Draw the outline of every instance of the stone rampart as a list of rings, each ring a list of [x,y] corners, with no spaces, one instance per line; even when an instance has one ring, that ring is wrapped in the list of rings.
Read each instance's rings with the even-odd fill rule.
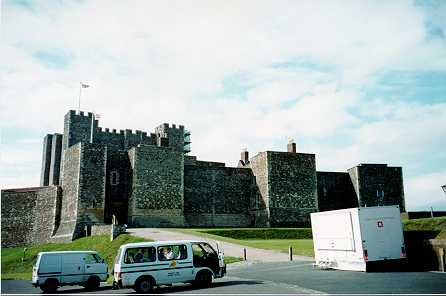
[[[348,170],[357,195],[359,206],[374,206],[399,205],[401,213],[405,211],[405,207],[403,183],[402,168],[400,167],[389,167],[385,164],[361,164]]]
[[[232,168],[216,165],[211,162],[206,166],[203,161],[198,165],[186,165],[184,169],[184,189],[186,224],[188,226],[238,226],[242,227],[253,226],[254,222],[250,214],[250,207],[254,178],[250,169],[244,168]]]
[[[276,152],[268,151],[268,166],[269,198],[270,226],[300,226],[309,225],[309,213],[316,212],[318,208],[317,201],[317,188],[315,155],[302,153]]]
[[[129,158],[133,175],[132,182],[132,190],[129,199],[129,224],[136,227],[141,226],[151,227],[152,226],[180,226],[184,225],[184,217],[183,213],[184,205],[184,156],[182,152],[177,151],[167,148],[148,145],[140,145],[129,150]]]
[[[358,200],[350,177],[347,172],[321,172],[317,171],[317,182],[318,204],[319,211],[325,211],[357,207],[358,205]]]
[[[59,217],[61,190],[59,186],[50,186],[46,187],[41,187],[1,190],[2,210],[2,215],[1,219],[2,223],[1,235],[2,241],[2,247],[10,247],[30,245],[51,242],[51,237],[55,231]]]

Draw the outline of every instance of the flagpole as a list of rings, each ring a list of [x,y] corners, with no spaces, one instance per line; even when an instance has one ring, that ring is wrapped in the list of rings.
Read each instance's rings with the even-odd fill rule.
[[[95,116],[95,112],[93,110],[92,119],[91,126],[91,130],[90,143],[93,143],[93,139],[94,125]]]
[[[78,106],[78,113],[80,113],[80,108],[81,96],[82,86],[82,82],[80,82],[79,87],[80,85],[79,91]]]

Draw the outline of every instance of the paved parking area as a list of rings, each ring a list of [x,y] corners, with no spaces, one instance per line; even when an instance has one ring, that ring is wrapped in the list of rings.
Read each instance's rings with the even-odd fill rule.
[[[161,287],[153,292],[161,294],[299,294],[311,294],[315,293],[322,294],[446,294],[446,273],[430,272],[372,272],[366,273],[345,271],[313,269],[312,264],[307,261],[288,262],[244,263],[230,265],[228,269],[228,277],[214,281],[213,287],[205,289],[197,289],[188,284],[176,284],[171,287]],[[37,294],[41,293],[40,289],[32,287],[29,281],[2,281],[1,293],[28,294]],[[103,285],[100,290],[90,293],[95,294],[134,294],[135,292],[131,289],[112,290],[110,285]],[[59,290],[59,294],[86,294],[85,290],[80,287],[64,287]]]

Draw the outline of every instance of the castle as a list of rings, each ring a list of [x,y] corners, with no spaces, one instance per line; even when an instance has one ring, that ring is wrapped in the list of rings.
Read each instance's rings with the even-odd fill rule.
[[[223,163],[199,160],[190,155],[190,133],[182,126],[163,124],[155,128],[154,133],[128,130],[110,130],[99,127],[98,120],[92,113],[76,112],[71,110],[64,117],[64,134],[48,134],[44,139],[40,187],[2,190],[2,246],[17,246],[45,242],[68,241],[85,235],[85,226],[111,224],[113,215],[122,224],[126,224],[131,227],[243,227],[308,226],[311,212],[360,206],[399,205],[404,212],[404,193],[401,167],[390,167],[385,164],[361,164],[350,169],[346,172],[316,172],[315,154],[298,153],[294,142],[289,142],[286,152],[267,151],[250,158],[248,151],[242,151],[237,167],[228,167]]]

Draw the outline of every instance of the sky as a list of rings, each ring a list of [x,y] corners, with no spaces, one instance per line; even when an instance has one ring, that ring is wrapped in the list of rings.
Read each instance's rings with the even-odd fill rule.
[[[165,122],[185,125],[191,131],[192,153],[200,159],[226,162],[228,166],[236,166],[242,148],[247,148],[251,156],[266,150],[286,151],[286,145],[290,139],[296,140],[298,152],[315,153],[317,170],[342,172],[361,163],[386,163],[391,166],[402,166],[407,210],[446,210],[446,196],[440,187],[446,183],[446,1],[252,1],[248,0],[182,1],[81,1],[48,1],[2,0],[1,7],[0,127],[1,131],[0,187],[9,188],[39,185],[43,137],[48,133],[63,132],[63,116],[69,109],[77,109],[80,81],[92,86],[82,91],[81,109],[101,114],[100,126],[119,129],[136,129],[152,132],[155,126]]]

